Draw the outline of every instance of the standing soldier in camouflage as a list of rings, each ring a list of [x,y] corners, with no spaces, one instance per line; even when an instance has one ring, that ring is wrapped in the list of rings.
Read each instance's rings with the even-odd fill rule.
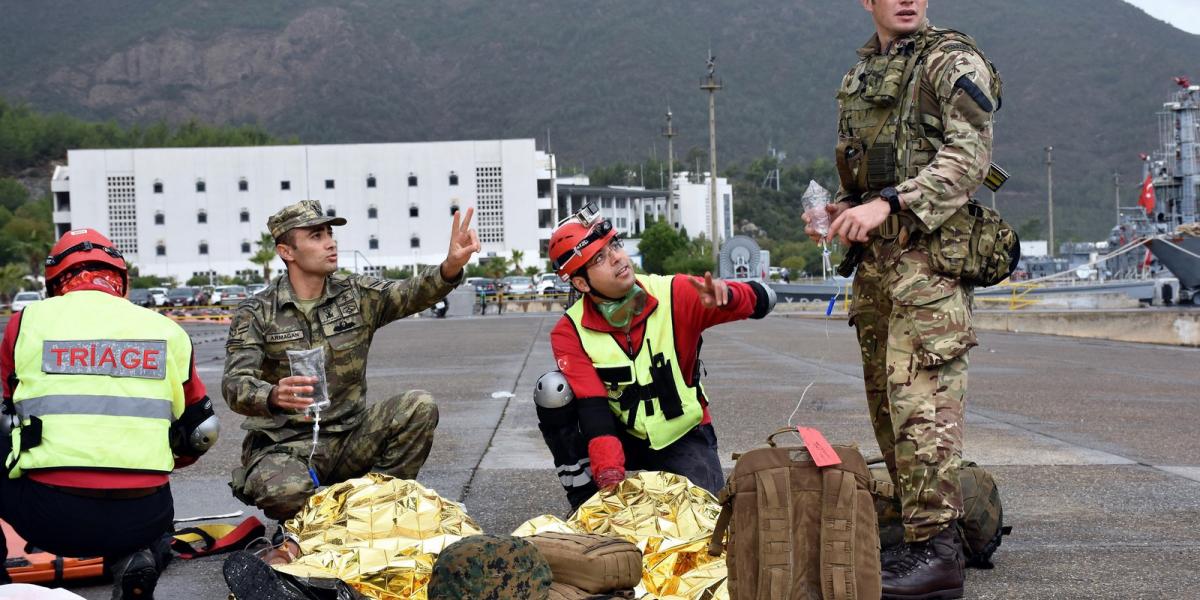
[[[463,279],[463,267],[480,246],[475,230],[469,228],[474,209],[454,214],[448,256],[439,266],[427,267],[406,282],[337,274],[337,246],[331,226],[346,224],[345,218],[325,216],[318,201],[307,200],[283,208],[267,221],[287,270],[265,290],[239,305],[230,327],[222,388],[226,402],[235,412],[248,416],[242,427],[248,431],[243,444],[242,466],[234,471],[231,484],[236,497],[263,510],[267,516],[282,521],[294,515],[319,485],[333,484],[374,471],[406,479],[414,479],[429,454],[438,417],[437,408],[429,392],[414,390],[368,406],[365,400],[368,350],[375,331],[388,323],[423,310],[445,296]],[[313,421],[307,412],[317,378],[291,375],[287,350],[302,350],[324,347],[328,395],[332,405],[320,412],[320,440],[313,454]]]
[[[931,264],[930,241],[937,238],[943,253],[961,250],[967,239],[949,240],[945,236],[958,234],[942,225],[965,206],[990,169],[993,113],[999,105],[999,78],[971,38],[961,33],[931,26],[926,19],[927,0],[859,0],[874,19],[877,33],[859,52],[860,60],[846,76],[837,95],[839,107],[837,162],[841,183],[836,203],[827,208],[831,222],[828,232],[819,230],[812,214],[805,214],[806,232],[814,239],[838,239],[849,248],[841,273],[846,276],[857,264],[850,315],[861,346],[868,405],[876,437],[900,497],[906,543],[883,556],[884,598],[961,598],[963,591],[963,552],[955,521],[963,514],[958,472],[963,446],[963,408],[967,382],[967,351],[977,343],[971,324],[971,288],[957,278],[937,272]]]

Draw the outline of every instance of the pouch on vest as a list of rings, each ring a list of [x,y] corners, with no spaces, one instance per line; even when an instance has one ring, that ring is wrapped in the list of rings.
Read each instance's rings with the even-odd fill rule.
[[[965,284],[980,287],[992,286],[1008,278],[1015,269],[1020,258],[1020,245],[1017,233],[996,211],[972,200],[956,211],[930,236],[929,245],[930,264],[935,272],[961,280]]]
[[[796,432],[792,427],[780,430],[768,438],[769,447],[755,449],[736,457],[734,469],[718,498],[723,506],[711,539],[709,554],[719,555],[727,538],[728,587],[731,598],[765,600],[784,598],[821,598],[825,600],[846,600],[881,597],[881,573],[878,530],[872,492],[893,494],[891,484],[872,480],[865,461],[856,446],[833,446],[841,463],[818,468],[805,447],[776,447],[774,436]]]

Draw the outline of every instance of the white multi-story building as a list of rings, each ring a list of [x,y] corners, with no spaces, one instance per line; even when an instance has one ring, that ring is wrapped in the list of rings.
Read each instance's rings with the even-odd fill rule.
[[[448,248],[452,211],[475,207],[474,224],[483,247],[479,256],[509,256],[518,249],[527,257],[523,266],[535,265],[540,240],[547,240],[552,232],[555,191],[553,156],[537,150],[533,139],[509,140],[251,147],[71,150],[66,166],[57,167],[50,186],[55,197],[54,221],[59,235],[73,228],[92,227],[107,235],[144,275],[173,276],[180,280],[209,273],[229,275],[262,269],[250,262],[269,216],[284,206],[305,199],[319,200],[327,213],[348,219],[348,225],[334,229],[343,267],[370,273],[417,264],[438,264]],[[282,264],[277,258],[273,267],[277,273]]]
[[[687,172],[675,173],[674,188],[677,203],[673,215],[677,229],[685,229],[689,237],[696,237],[703,233],[707,239],[712,240],[710,188],[710,174],[706,172],[699,177]],[[718,204],[720,208],[717,220],[717,226],[720,233],[720,240],[726,240],[732,237],[733,211],[733,187],[726,178],[718,177],[716,181]]]

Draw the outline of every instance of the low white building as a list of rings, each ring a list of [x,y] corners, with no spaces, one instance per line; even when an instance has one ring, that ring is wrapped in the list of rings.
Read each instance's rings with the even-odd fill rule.
[[[676,173],[674,183],[676,202],[674,213],[675,227],[679,229],[684,228],[690,237],[696,237],[703,233],[707,239],[712,240],[711,222],[710,173],[706,172],[698,177],[694,173],[682,172]],[[718,177],[716,181],[718,205],[717,226],[720,233],[720,240],[726,240],[732,237],[733,209],[733,193],[732,186],[726,178]]]
[[[556,212],[551,216],[556,222],[578,211],[585,203],[590,202],[600,209],[601,214],[612,221],[616,229],[626,238],[638,238],[650,218],[659,219],[666,217],[667,191],[623,186],[591,186],[587,176],[575,175],[557,178],[557,195]],[[688,172],[676,173],[674,182],[675,202],[672,213],[675,229],[685,229],[689,237],[696,237],[702,234],[711,241],[710,181],[708,172],[699,178]],[[732,236],[731,225],[733,221],[732,186],[726,178],[717,178],[718,203],[723,208],[718,215],[718,225],[722,241]]]
[[[536,150],[533,139],[339,145],[81,150],[68,151],[68,164],[57,168],[50,185],[55,197],[54,220],[59,235],[73,228],[94,227],[109,237],[141,273],[185,279],[209,273],[229,275],[262,269],[250,262],[269,216],[284,206],[305,199],[319,200],[327,213],[346,218],[349,224],[335,229],[342,267],[370,273],[412,265],[440,263],[448,248],[452,211],[475,207],[474,225],[482,242],[481,256],[510,256],[513,250],[523,251],[528,267],[539,254],[539,241],[548,239],[555,223],[549,217],[555,207],[554,156]],[[277,273],[283,263],[277,258],[273,267]]]

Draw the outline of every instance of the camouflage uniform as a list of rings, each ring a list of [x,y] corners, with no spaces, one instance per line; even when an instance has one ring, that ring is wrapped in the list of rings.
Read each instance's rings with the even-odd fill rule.
[[[234,470],[231,485],[239,498],[262,509],[269,517],[282,520],[296,513],[315,489],[308,471],[311,465],[323,486],[375,471],[406,479],[414,479],[430,450],[439,412],[429,392],[412,391],[366,406],[366,367],[371,340],[377,328],[433,305],[458,283],[443,280],[438,266],[432,266],[407,281],[391,281],[366,276],[330,275],[309,320],[300,309],[286,272],[277,278],[268,288],[239,305],[230,327],[222,388],[225,400],[233,411],[248,416],[241,427],[249,431],[243,443],[242,467]],[[270,392],[279,380],[291,374],[286,351],[312,348],[324,346],[330,407],[321,413],[320,440],[310,466],[308,458],[312,447],[312,420],[302,412],[284,411],[267,406]],[[276,239],[288,229],[329,223],[315,201],[307,201],[282,209],[268,223]]]
[[[971,288],[931,270],[926,240],[957,210],[964,205],[987,173],[991,154],[994,71],[973,45],[961,41],[966,36],[937,38],[938,31],[926,23],[920,31],[882,51],[877,36],[858,52],[862,59],[847,75],[839,92],[839,134],[843,139],[864,138],[878,131],[878,142],[894,144],[894,185],[907,208],[891,222],[902,224],[874,234],[855,275],[850,320],[857,330],[862,354],[868,405],[876,437],[901,500],[906,542],[928,540],[963,514],[958,472],[963,446],[963,407],[967,384],[968,350],[977,343],[971,324]],[[858,195],[844,173],[838,199],[855,203],[871,199],[884,186],[865,186]],[[897,91],[895,106],[883,105],[871,94],[890,85]],[[915,54],[908,82],[896,67]],[[880,67],[891,60],[892,69]]]
[[[430,600],[543,600],[547,598],[552,582],[550,565],[533,544],[520,538],[494,535],[475,535],[460,540],[444,548],[434,563],[426,593]]]

